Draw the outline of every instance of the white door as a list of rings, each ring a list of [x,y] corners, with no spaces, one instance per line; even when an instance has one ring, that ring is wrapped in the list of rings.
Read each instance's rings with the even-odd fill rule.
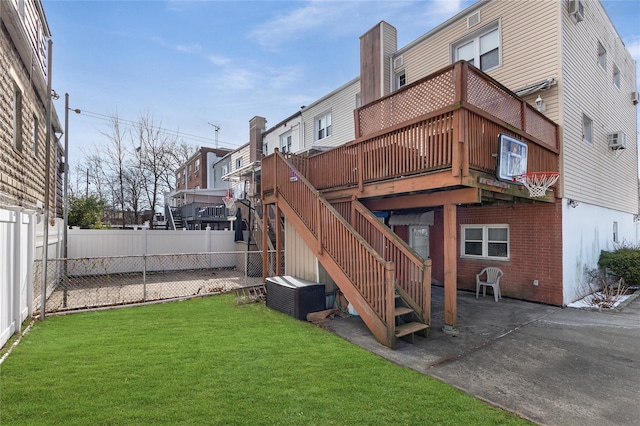
[[[425,259],[429,257],[429,226],[409,226],[409,243],[412,249],[414,249],[419,255]]]

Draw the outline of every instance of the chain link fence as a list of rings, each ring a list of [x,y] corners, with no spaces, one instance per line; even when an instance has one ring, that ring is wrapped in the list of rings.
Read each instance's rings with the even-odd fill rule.
[[[191,254],[174,254],[58,259],[49,260],[47,266],[46,295],[44,303],[45,313],[50,313],[147,302],[201,295],[208,295],[255,287],[263,284],[263,253],[259,250],[238,252],[218,252]],[[36,261],[34,265],[34,314],[40,314],[42,310],[42,261]],[[268,275],[275,275],[275,250],[267,254]]]

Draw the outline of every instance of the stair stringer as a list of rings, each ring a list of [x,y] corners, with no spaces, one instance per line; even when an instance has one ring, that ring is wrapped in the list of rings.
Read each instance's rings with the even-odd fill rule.
[[[394,348],[396,342],[394,317],[392,304],[388,304],[388,309],[392,310],[386,315],[391,319],[387,325],[383,320],[373,309],[336,262],[323,250],[319,253],[317,249],[318,245],[318,240],[299,217],[283,197],[278,197],[277,207],[284,212],[286,218],[289,220],[296,231],[302,238],[305,243],[314,253],[318,260],[329,274],[348,300],[355,308],[363,321],[378,341],[388,347]],[[389,300],[393,300],[394,296],[394,286],[388,285],[385,297]],[[386,274],[391,278],[393,275],[393,268],[390,273]]]

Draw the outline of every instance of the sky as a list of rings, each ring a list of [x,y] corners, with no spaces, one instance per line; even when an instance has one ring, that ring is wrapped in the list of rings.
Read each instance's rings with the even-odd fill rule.
[[[250,118],[257,115],[267,118],[270,127],[359,75],[359,37],[383,19],[398,29],[398,48],[402,47],[475,2],[470,0],[360,1],[142,1],[90,1],[42,0],[52,36],[52,87],[60,96],[55,105],[60,121],[64,125],[64,93],[69,93],[69,107],[83,112],[69,115],[69,158],[72,171],[88,154],[94,154],[106,140],[104,134],[110,131],[109,117],[117,113],[122,123],[135,122],[143,113],[152,116],[155,124],[194,146],[215,147],[215,126],[219,126],[218,147],[234,149],[248,142]],[[635,60],[640,62],[640,0],[602,0],[604,7]]]

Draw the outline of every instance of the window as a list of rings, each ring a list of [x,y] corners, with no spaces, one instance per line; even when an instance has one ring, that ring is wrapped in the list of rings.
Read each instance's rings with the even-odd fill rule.
[[[236,161],[236,169],[240,169],[242,166],[242,158],[238,158]]]
[[[22,150],[22,93],[17,86],[14,88],[13,111],[13,144],[15,149],[21,152]]]
[[[228,167],[229,166],[226,165],[222,166],[222,176],[226,175],[227,173],[228,175]]]
[[[603,45],[599,42],[598,43],[598,63],[602,70],[606,70],[606,55],[607,57],[606,51]]]
[[[355,97],[355,104],[356,108],[360,108],[361,106],[361,94],[359,93],[357,93]]]
[[[614,243],[618,243],[619,242],[618,229],[618,223],[619,222],[615,221],[613,223],[613,241]]]
[[[498,23],[494,23],[488,30],[486,28],[474,33],[453,45],[453,54],[454,62],[460,60],[466,60],[483,71],[487,71],[500,66],[500,41]]]
[[[617,66],[614,63],[613,70],[613,82],[615,86],[619,89],[620,89],[620,72]]]
[[[292,139],[292,134],[290,130],[286,133],[281,135],[280,138],[280,148],[281,152],[286,153],[290,153],[291,151]]]
[[[263,144],[263,155],[268,155],[268,144],[264,143],[266,144]]]
[[[593,137],[592,133],[593,129],[593,124],[591,119],[587,116],[583,114],[583,141],[587,143],[592,144],[593,142]]]
[[[191,177],[192,171],[192,166],[190,165],[188,165],[188,176]]]
[[[427,259],[429,256],[429,226],[409,226],[409,233],[410,247],[414,249],[423,259]]]
[[[39,123],[38,119],[34,114],[33,116],[33,120],[32,139],[32,145],[33,155],[37,157],[38,153],[38,141]]]
[[[322,115],[315,118],[315,136],[314,140],[320,140],[325,138],[331,136],[331,113],[330,111]]]
[[[197,159],[195,161],[195,172],[197,173],[199,171],[200,167],[200,161],[201,160]]]
[[[185,184],[186,182],[186,170],[183,170],[182,183]]]
[[[462,240],[461,256],[484,258],[501,259],[505,260],[509,258],[509,229],[508,225],[462,225]]]
[[[407,71],[404,70],[397,72],[395,74],[395,90],[397,90],[406,85],[406,72]]]

